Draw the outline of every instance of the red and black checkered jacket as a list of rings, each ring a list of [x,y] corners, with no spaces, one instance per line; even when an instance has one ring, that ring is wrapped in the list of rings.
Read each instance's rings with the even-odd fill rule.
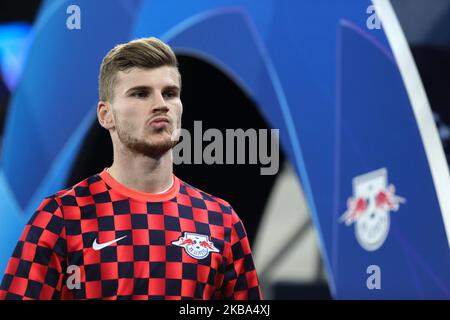
[[[129,189],[117,182],[105,170],[68,189],[61,191],[45,199],[27,224],[7,266],[0,288],[0,299],[261,299],[261,293],[245,229],[237,214],[228,203],[201,191],[174,177],[174,182],[170,190],[161,194],[149,194]]]

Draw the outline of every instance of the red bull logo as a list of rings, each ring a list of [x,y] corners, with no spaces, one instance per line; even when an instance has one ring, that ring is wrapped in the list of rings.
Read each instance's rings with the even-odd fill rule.
[[[210,252],[219,252],[219,250],[215,247],[213,242],[209,240],[209,236],[193,233],[188,232],[184,232],[184,235],[180,237],[177,241],[172,241],[172,244],[184,248],[186,253],[192,257],[196,259],[203,259],[207,257]]]
[[[387,170],[384,168],[358,176],[353,179],[353,197],[348,198],[347,203],[347,209],[340,218],[340,222],[344,222],[348,226],[355,224],[355,233],[357,240],[362,247],[368,251],[372,251],[376,250],[382,246],[386,239],[390,228],[390,212],[399,210],[401,204],[406,203],[406,199],[397,195],[394,184],[387,185]]]

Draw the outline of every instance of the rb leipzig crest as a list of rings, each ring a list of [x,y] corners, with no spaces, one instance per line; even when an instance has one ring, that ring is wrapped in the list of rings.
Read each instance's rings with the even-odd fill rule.
[[[355,223],[355,232],[356,238],[361,247],[368,251],[374,251],[380,248],[383,244],[388,236],[390,225],[390,212],[399,210],[401,204],[405,203],[406,199],[395,194],[396,190],[393,184],[388,184],[387,170],[384,168],[353,178],[353,196],[347,200],[347,209],[340,218],[340,222],[345,222],[345,225],[349,226]]]
[[[172,241],[172,244],[184,248],[187,254],[196,259],[202,259],[206,258],[209,254],[209,252],[219,252],[219,250],[215,247],[213,242],[209,241],[209,237],[205,235],[197,234],[196,233],[184,232],[184,236],[182,236],[176,241]]]

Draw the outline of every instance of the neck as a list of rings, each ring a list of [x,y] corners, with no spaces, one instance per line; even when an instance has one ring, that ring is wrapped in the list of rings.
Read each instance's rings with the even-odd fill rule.
[[[115,154],[113,163],[108,172],[114,179],[128,188],[148,193],[160,193],[165,191],[172,185],[173,181],[172,150],[169,150],[159,158],[153,158],[138,154]]]

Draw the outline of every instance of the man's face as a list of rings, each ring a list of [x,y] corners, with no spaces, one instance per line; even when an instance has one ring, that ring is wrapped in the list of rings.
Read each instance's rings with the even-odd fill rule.
[[[118,72],[114,92],[114,98],[111,104],[114,120],[115,133],[121,145],[136,153],[142,154],[151,157],[157,157],[162,155],[172,148],[176,143],[176,129],[180,129],[181,124],[182,106],[180,98],[180,84],[179,73],[175,67],[163,66],[152,69],[145,69],[135,68]]]

